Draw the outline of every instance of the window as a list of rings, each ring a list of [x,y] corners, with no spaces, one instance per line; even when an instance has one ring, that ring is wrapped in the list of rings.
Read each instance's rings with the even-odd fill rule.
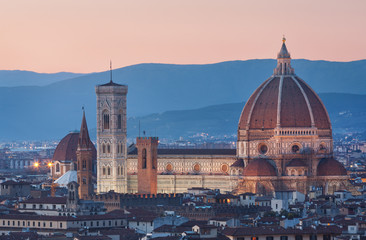
[[[288,236],[282,236],[281,235],[280,240],[288,240]]]
[[[122,115],[120,114],[118,114],[117,124],[117,128],[120,129],[122,129]]]
[[[171,172],[173,169],[173,168],[172,164],[168,163],[166,166],[166,170],[167,172]]]
[[[105,174],[106,176],[106,170],[104,166],[102,170],[104,176]]]
[[[264,143],[260,143],[258,146],[258,150],[259,154],[266,154],[268,151],[268,146]]]
[[[266,240],[273,240],[274,239],[273,236],[268,236],[267,235]]]
[[[56,165],[56,172],[60,172],[60,164],[58,162]]]
[[[198,163],[193,166],[193,170],[196,172],[199,172],[201,167],[200,166]]]
[[[85,177],[83,177],[83,184],[87,184],[87,181]]]
[[[106,153],[106,148],[104,144],[102,144],[102,152],[105,153]]]
[[[293,153],[299,153],[300,149],[301,148],[297,145],[293,145],[291,149]]]
[[[109,166],[108,169],[108,175],[111,175],[111,170]]]
[[[251,240],[258,240],[258,237],[251,237]]]
[[[50,227],[52,227],[52,222],[50,222]]]
[[[238,237],[237,240],[245,240],[245,238],[243,237]]]
[[[118,175],[120,175],[120,167],[117,168],[118,172]]]
[[[86,160],[83,160],[82,163],[82,167],[84,171],[86,168]]]
[[[323,240],[331,240],[331,239],[330,235],[323,235]]]
[[[111,151],[111,149],[109,144],[107,144],[107,153],[110,153]]]
[[[301,235],[295,235],[295,240],[303,240],[303,236]]]
[[[310,240],[317,240],[317,235],[316,234],[312,234],[311,236],[310,234]]]
[[[60,223],[60,228],[62,228],[62,223]]]
[[[147,166],[147,159],[145,158],[147,158],[146,154],[147,155],[145,147],[142,151],[142,167],[144,170]]]
[[[110,128],[109,123],[110,122],[109,118],[109,114],[106,110],[103,114],[103,129],[108,130]]]

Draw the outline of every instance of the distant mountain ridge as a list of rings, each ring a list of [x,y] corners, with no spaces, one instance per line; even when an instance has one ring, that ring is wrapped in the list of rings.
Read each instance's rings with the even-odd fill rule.
[[[266,79],[270,77],[276,65],[276,60],[267,59],[263,60],[234,61],[203,65],[142,64],[135,65],[113,70],[113,78],[115,82],[128,85],[127,106],[128,117],[135,117],[144,116],[155,113],[163,113],[170,110],[196,109],[208,106],[246,101],[255,89]],[[88,124],[92,130],[96,125],[96,113],[95,85],[109,82],[109,72],[108,72],[93,73],[53,83],[46,86],[0,87],[0,139],[60,139],[70,130],[79,129],[81,120],[81,107],[85,106]],[[295,73],[307,82],[316,92],[325,93],[333,92],[341,93],[364,94],[366,89],[366,60],[350,62],[335,62],[300,60],[292,60]],[[238,122],[238,115],[234,120]]]
[[[53,73],[39,73],[30,71],[14,70],[0,70],[0,87],[8,87],[31,86],[44,86],[60,81],[81,76],[86,74],[65,72]]]

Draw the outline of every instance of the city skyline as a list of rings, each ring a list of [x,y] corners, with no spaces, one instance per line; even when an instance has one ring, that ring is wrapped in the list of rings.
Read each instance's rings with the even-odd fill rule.
[[[366,6],[366,2],[359,0],[350,2],[340,1],[316,1],[296,2],[287,0],[277,1],[173,1],[162,0],[158,1],[56,1],[48,2],[40,0],[30,1],[19,0],[0,3],[0,31],[2,35],[0,42],[0,70],[27,70],[47,73],[65,71],[85,73],[108,70],[108,60],[112,59],[114,68],[143,63],[203,64],[234,60],[275,58],[272,49],[277,49],[283,35],[288,39],[287,43],[294,59],[303,58],[313,60],[352,61],[366,58],[366,50],[364,45],[366,33],[361,29],[366,20],[363,10]]]

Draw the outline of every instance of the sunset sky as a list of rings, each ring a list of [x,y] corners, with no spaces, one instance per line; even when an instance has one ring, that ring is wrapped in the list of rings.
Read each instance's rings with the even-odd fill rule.
[[[235,60],[274,58],[280,48],[282,35],[286,35],[288,48],[294,59],[301,58],[316,60],[347,61],[366,59],[366,0],[255,0],[251,1],[239,0],[78,0],[0,0],[0,70],[11,70],[16,69],[43,72],[51,72],[68,71],[81,73],[103,71],[109,69],[109,60],[112,59],[114,68],[140,63],[152,62],[156,63],[201,64]]]

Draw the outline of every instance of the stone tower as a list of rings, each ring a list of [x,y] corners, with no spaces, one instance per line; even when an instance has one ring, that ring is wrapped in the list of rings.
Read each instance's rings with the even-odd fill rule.
[[[143,194],[157,194],[157,161],[158,137],[138,137],[136,140],[136,144],[138,151],[138,193]]]
[[[126,169],[127,161],[126,130],[126,97],[128,90],[127,86],[114,83],[111,78],[110,83],[96,86],[97,104],[97,189],[98,193],[108,192],[108,191],[112,190],[119,193],[127,193],[127,173]]]
[[[92,162],[93,158],[92,143],[90,140],[84,110],[83,113],[83,117],[80,131],[78,141],[78,145],[76,153],[77,159],[77,180],[80,187],[78,191],[80,199],[87,199],[90,195],[94,193],[94,189],[92,181]]]
[[[78,208],[79,200],[79,196],[78,192],[79,184],[74,181],[71,182],[67,184],[68,194],[66,204],[67,209],[72,209],[70,210],[76,211]]]

